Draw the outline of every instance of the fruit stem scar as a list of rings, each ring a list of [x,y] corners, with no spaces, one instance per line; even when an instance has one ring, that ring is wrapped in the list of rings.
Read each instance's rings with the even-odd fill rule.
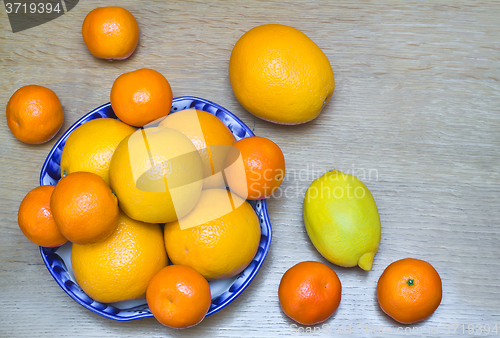
[[[408,279],[407,282],[408,286],[410,286],[414,285],[414,279]]]

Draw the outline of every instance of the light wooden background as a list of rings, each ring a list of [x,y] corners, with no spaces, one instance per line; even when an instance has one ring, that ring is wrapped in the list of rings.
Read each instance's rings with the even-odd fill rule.
[[[439,336],[445,336],[446,325],[500,325],[500,213],[499,209],[500,179],[500,1],[390,1],[132,1],[81,1],[72,11],[54,21],[13,35],[5,12],[0,11],[0,104],[3,110],[13,92],[25,84],[40,84],[55,90],[64,108],[66,122],[56,138],[82,115],[108,101],[112,81],[122,73],[147,66],[162,72],[171,83],[175,96],[192,95],[212,100],[233,112],[260,135],[274,140],[284,151],[288,176],[282,187],[289,196],[268,200],[273,230],[273,242],[265,263],[247,290],[229,306],[192,329],[171,331],[151,319],[122,323],[102,318],[81,307],[63,292],[48,273],[35,246],[23,236],[17,225],[17,209],[24,195],[38,184],[41,166],[55,140],[35,147],[18,142],[7,129],[5,117],[0,119],[1,178],[0,213],[0,337],[157,337],[178,336],[227,337],[292,335],[291,322],[280,310],[276,293],[281,276],[289,267],[303,260],[323,260],[311,244],[304,229],[301,207],[304,190],[319,173],[335,168],[364,178],[378,205],[382,223],[382,241],[371,272],[335,267],[343,286],[342,302],[336,314],[326,322],[332,330],[356,325],[391,328],[395,334],[399,325],[384,315],[378,307],[375,294],[377,280],[387,264],[409,256],[432,262],[442,277],[444,293],[441,306],[431,318],[417,325],[426,337],[429,326],[439,325]],[[333,99],[315,121],[301,126],[279,126],[256,119],[240,106],[232,94],[227,71],[231,49],[239,37],[250,28],[265,23],[284,23],[302,30],[322,48],[334,68],[337,83]],[[141,32],[139,47],[128,61],[111,62],[95,59],[86,49],[81,36],[81,23],[92,8],[112,3],[129,9],[137,18]],[[365,329],[356,336],[371,336]]]

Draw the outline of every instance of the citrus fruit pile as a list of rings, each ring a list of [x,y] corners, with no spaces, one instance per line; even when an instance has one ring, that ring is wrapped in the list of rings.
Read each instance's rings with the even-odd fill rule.
[[[56,247],[72,241],[71,262],[76,282],[93,300],[109,303],[145,297],[152,313],[160,323],[173,328],[185,328],[198,324],[206,315],[212,301],[208,281],[235,277],[249,265],[257,251],[261,235],[260,221],[248,201],[269,198],[280,187],[285,177],[285,158],[280,148],[268,138],[255,136],[237,140],[223,122],[208,112],[190,109],[170,114],[173,96],[169,81],[157,70],[144,68],[119,75],[110,88],[111,106],[118,119],[102,118],[85,123],[74,130],[67,139],[61,157],[61,180],[54,186],[37,187],[28,193],[20,204],[18,218],[19,227],[29,240],[41,246]],[[332,97],[335,85],[333,70],[327,57],[311,39],[297,29],[283,25],[272,24],[252,28],[236,42],[229,60],[229,78],[235,96],[246,110],[263,120],[286,125],[301,124],[315,119]],[[303,210],[305,228],[313,244],[326,260],[344,267],[358,266],[364,270],[370,271],[381,240],[380,219],[374,198],[366,186],[356,177],[331,170],[312,182],[304,197]],[[383,311],[399,322],[410,323],[425,319],[435,311],[441,302],[441,279],[430,263],[415,259],[403,259],[388,266],[380,278],[377,287],[378,302]],[[313,325],[328,319],[340,306],[342,287],[336,272],[324,263],[307,261],[296,264],[283,275],[278,290],[279,302],[285,314],[300,324]],[[46,142],[54,137],[62,126],[64,116],[60,101],[53,91],[42,86],[28,85],[17,90],[8,101],[6,112],[8,125],[14,136],[23,142],[36,144]],[[135,18],[128,10],[118,7],[100,7],[89,12],[82,25],[83,40],[92,55],[111,60],[127,59],[135,50],[139,39],[139,27]]]
[[[165,325],[178,328],[196,325],[206,314],[212,301],[207,281],[234,277],[246,268],[257,252],[261,234],[259,219],[247,199],[259,200],[268,197],[282,183],[285,171],[283,154],[276,144],[264,137],[250,137],[237,141],[229,129],[215,116],[207,112],[190,109],[171,114],[172,94],[168,81],[159,73],[150,69],[140,69],[117,78],[111,89],[111,103],[115,113],[121,119],[99,118],[80,125],[68,137],[61,156],[61,179],[56,185],[35,188],[26,197],[19,208],[19,225],[29,239],[40,246],[59,246],[68,241],[72,242],[71,261],[76,281],[88,296],[99,302],[110,303],[147,297],[153,314]],[[250,175],[263,175],[268,171],[279,179],[270,179],[271,189],[259,179],[254,187]],[[147,100],[137,100],[138,93],[147,93]],[[165,268],[170,263],[183,268]],[[186,288],[192,289],[192,295],[186,296]],[[260,162],[266,165],[254,167]]]

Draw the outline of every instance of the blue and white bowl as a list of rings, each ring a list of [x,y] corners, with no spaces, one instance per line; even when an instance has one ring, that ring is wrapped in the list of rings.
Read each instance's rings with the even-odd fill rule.
[[[49,271],[61,288],[78,303],[93,312],[107,318],[119,321],[126,321],[154,317],[149,309],[145,299],[115,303],[100,303],[87,296],[75,281],[72,271],[70,258],[71,242],[60,247],[54,248],[40,247],[41,256]],[[211,315],[225,307],[243,292],[258,272],[269,250],[272,235],[266,200],[249,201],[259,218],[261,227],[261,237],[258,250],[252,261],[246,269],[238,275],[232,278],[210,282],[212,301],[207,316]],[[57,142],[49,153],[42,167],[40,178],[40,185],[55,185],[60,179],[60,162],[63,148],[68,137],[77,127],[88,121],[99,118],[117,118],[112,109],[110,103],[97,108],[84,116],[68,129]],[[252,131],[239,119],[233,114],[224,108],[207,100],[194,97],[187,96],[174,98],[170,113],[191,108],[208,112],[219,118],[229,129],[237,140],[254,135]]]

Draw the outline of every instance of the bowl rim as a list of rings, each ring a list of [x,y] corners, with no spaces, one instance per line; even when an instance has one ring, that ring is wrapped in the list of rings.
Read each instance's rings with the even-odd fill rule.
[[[244,291],[255,277],[267,257],[272,239],[272,230],[267,207],[266,199],[255,201],[261,203],[262,214],[264,221],[261,226],[266,228],[267,232],[267,237],[261,258],[257,262],[256,266],[251,272],[243,283],[239,287],[237,291],[233,293],[222,302],[207,312],[206,317],[210,316],[226,307]],[[51,248],[39,246],[42,259],[47,269],[57,283],[72,299],[85,308],[106,318],[118,321],[127,321],[145,318],[151,318],[155,316],[147,312],[128,317],[120,317],[104,311],[95,308],[84,302],[57,277],[53,269],[49,268],[50,264],[47,258],[48,253],[43,251],[50,250],[53,254],[58,255],[54,252],[59,248]],[[40,185],[44,185],[43,179],[48,167],[50,160],[59,147],[61,143],[65,142],[71,133],[82,124],[87,122],[88,117],[105,108],[110,108],[111,104],[109,102],[94,109],[80,118],[70,127],[63,134],[53,146],[46,158],[42,166],[40,173]],[[227,115],[231,116],[249,136],[255,136],[252,130],[234,114],[221,106],[217,104],[202,98],[191,96],[181,96],[173,99],[173,103],[186,100],[198,101],[223,111]],[[174,113],[181,110],[176,110],[169,113]],[[229,288],[234,284],[237,278]]]

